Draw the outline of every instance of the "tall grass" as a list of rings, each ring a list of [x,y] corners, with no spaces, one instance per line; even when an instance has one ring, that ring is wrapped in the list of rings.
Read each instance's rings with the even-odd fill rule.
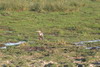
[[[80,5],[81,5],[81,6],[85,4],[82,2],[80,2],[84,0],[74,0],[76,1],[72,0],[0,0],[0,10],[15,11],[22,11],[26,10],[39,11],[65,11],[69,10],[74,9],[76,8],[77,10],[77,6],[79,9]]]
[[[25,0],[0,0],[0,10],[6,10],[11,11],[18,10],[22,11],[23,10],[28,10],[29,8],[29,2]]]

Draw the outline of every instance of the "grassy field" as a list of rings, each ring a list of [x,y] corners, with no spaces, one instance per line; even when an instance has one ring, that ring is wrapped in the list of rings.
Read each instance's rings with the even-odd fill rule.
[[[0,10],[15,11],[15,10],[18,11],[23,11],[27,10],[34,11],[42,12],[49,11],[65,11],[72,10],[74,7],[74,10],[76,6],[77,7],[85,6],[85,4],[83,4],[87,2],[88,4],[88,1],[86,0],[85,1],[81,0],[73,1],[75,0],[69,0],[71,1],[65,0],[9,0],[11,1],[5,0],[0,0]]]
[[[53,2],[49,0],[45,0],[41,2],[41,0],[37,1],[33,0],[28,1],[26,0],[21,4],[23,0],[19,0],[15,2],[12,1],[14,0],[10,0],[9,2],[6,0],[0,0],[0,43],[15,42],[21,41],[25,41],[28,43],[28,47],[30,46],[34,47],[38,46],[47,47],[55,47],[53,48],[47,48],[43,51],[28,51],[24,49],[27,47],[23,46],[19,47],[20,46],[12,47],[8,47],[8,48],[4,50],[0,50],[0,60],[1,64],[0,65],[8,65],[8,67],[15,67],[19,66],[24,67],[33,67],[28,65],[30,64],[31,66],[33,62],[36,62],[31,60],[34,58],[38,60],[38,59],[50,61],[50,60],[58,62],[65,62],[70,64],[67,64],[71,67],[75,64],[71,62],[74,60],[70,60],[69,56],[72,57],[84,55],[88,59],[87,62],[90,60],[100,60],[100,59],[97,58],[98,55],[100,58],[100,52],[98,51],[85,50],[84,47],[77,49],[77,47],[73,46],[72,43],[82,41],[92,40],[96,40],[100,39],[100,1],[98,0],[75,0],[76,1],[72,0],[68,1],[69,0],[55,0],[55,2]],[[42,41],[38,40],[38,37],[37,30],[39,30],[43,31],[45,39],[45,40]],[[92,53],[94,54],[95,52],[94,58],[91,58]],[[35,66],[39,67],[38,66],[39,62],[35,63]],[[99,43],[95,45],[100,45]],[[59,48],[59,47],[63,47],[64,48]],[[53,67],[54,66],[55,67],[55,65],[51,66]],[[92,52],[91,53],[91,54],[88,53]],[[9,63],[6,62],[9,61]],[[62,65],[64,64],[59,64]],[[25,7],[24,5],[25,3]],[[80,50],[81,48],[81,52]]]

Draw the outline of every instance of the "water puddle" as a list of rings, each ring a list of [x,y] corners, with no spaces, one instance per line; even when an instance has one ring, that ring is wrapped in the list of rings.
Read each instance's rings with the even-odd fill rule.
[[[100,49],[100,47],[98,46],[94,47],[86,47],[86,49],[91,49],[89,50],[96,49]]]
[[[14,46],[19,45],[27,42],[24,41],[20,41],[16,43],[9,42],[9,43],[0,44],[0,49],[6,49],[8,45],[9,46]]]
[[[6,46],[10,46],[19,45],[27,42],[24,41],[20,41],[16,43],[10,43],[12,42],[6,43],[3,44]]]
[[[74,44],[78,46],[84,45],[85,43],[89,43],[100,42],[100,40],[92,40],[88,41],[84,41],[76,42]]]

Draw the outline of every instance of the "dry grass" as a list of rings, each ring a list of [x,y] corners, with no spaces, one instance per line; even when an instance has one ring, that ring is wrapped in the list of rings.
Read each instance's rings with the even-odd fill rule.
[[[15,11],[20,11],[29,10],[41,12],[48,11],[66,11],[77,10],[76,7],[80,8],[78,7],[83,6],[84,6],[84,3],[81,2],[82,1],[82,0],[81,1],[79,0],[76,1],[72,0],[71,1],[65,0],[8,0],[10,1],[6,0],[0,0],[0,10]],[[79,1],[80,1],[80,4],[79,2]]]

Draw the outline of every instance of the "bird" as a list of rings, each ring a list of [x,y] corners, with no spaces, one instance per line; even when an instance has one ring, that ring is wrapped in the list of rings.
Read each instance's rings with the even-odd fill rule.
[[[35,31],[38,32],[39,38],[39,40],[43,40],[44,39],[44,35],[42,31],[38,30],[40,31]]]

